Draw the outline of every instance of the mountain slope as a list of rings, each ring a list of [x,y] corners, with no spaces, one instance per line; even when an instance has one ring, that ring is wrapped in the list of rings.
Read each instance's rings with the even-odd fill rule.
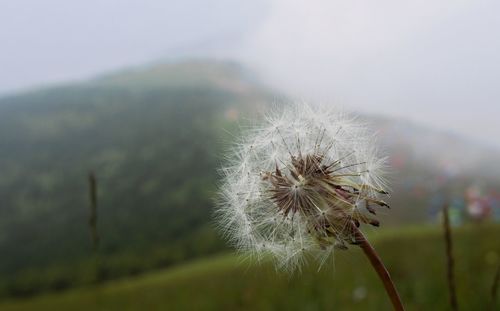
[[[79,261],[92,255],[87,222],[88,215],[87,174],[91,169],[97,175],[99,207],[98,228],[101,239],[100,254],[107,256],[131,254],[131,261],[139,261],[142,252],[157,248],[161,254],[153,264],[164,265],[190,257],[215,251],[223,247],[209,226],[209,221],[221,150],[228,139],[225,130],[233,129],[239,112],[256,110],[255,104],[269,99],[265,91],[247,80],[242,70],[231,64],[200,64],[195,62],[161,66],[97,79],[84,84],[68,86],[0,99],[0,199],[0,253],[9,255],[0,257],[0,276],[18,279],[18,273],[26,269]],[[14,294],[29,290],[20,285],[6,289]],[[105,279],[115,272],[103,271],[100,277]],[[27,270],[28,275],[37,274]]]

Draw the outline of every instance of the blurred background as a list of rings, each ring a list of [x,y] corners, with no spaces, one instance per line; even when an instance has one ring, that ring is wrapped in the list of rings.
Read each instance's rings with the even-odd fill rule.
[[[462,310],[495,308],[494,280],[500,265],[500,39],[497,0],[394,1],[260,0],[241,2],[226,0],[188,0],[182,1],[138,0],[20,0],[0,2],[0,310],[184,310],[388,310],[389,302],[374,272],[356,248],[340,253],[318,273],[314,265],[293,276],[274,271],[271,263],[256,265],[233,254],[214,227],[212,215],[223,155],[241,126],[275,105],[297,100],[334,105],[356,114],[378,135],[381,152],[388,156],[392,208],[380,217],[382,228],[366,231],[389,268],[409,310],[448,310],[445,251],[441,223],[443,205],[448,201],[454,238],[458,299]]]

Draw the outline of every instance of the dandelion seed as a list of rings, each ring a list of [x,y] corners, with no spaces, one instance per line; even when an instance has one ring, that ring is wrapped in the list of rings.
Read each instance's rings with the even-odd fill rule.
[[[361,245],[366,254],[374,249],[364,248],[367,241],[358,229],[363,224],[378,226],[379,222],[375,217],[377,208],[389,207],[382,199],[387,193],[383,176],[384,158],[379,157],[373,144],[374,138],[365,127],[346,115],[328,108],[317,108],[304,104],[296,104],[266,116],[264,123],[245,132],[228,157],[227,166],[222,169],[224,180],[220,192],[220,200],[217,212],[218,221],[222,230],[235,247],[260,259],[268,254],[274,257],[278,268],[291,271],[299,269],[310,258],[317,258],[320,264],[336,249],[346,249],[348,244]]]
[[[327,246],[353,244],[354,237],[348,224],[352,222],[378,225],[378,221],[365,214],[374,214],[376,206],[386,205],[379,197],[385,187],[380,170],[383,166],[370,144],[373,138],[364,127],[342,114],[326,109],[316,109],[303,104],[293,106],[291,110],[269,115],[263,125],[249,130],[235,148],[228,166],[224,168],[225,182],[222,188],[222,198],[219,210],[220,222],[225,232],[240,250],[253,252],[259,259],[265,253],[270,253],[276,257],[280,266],[290,270],[298,268],[296,264],[305,262],[294,257],[305,256],[305,250],[320,256],[329,256],[334,248]],[[279,226],[274,223],[274,219],[281,219]],[[265,243],[269,248],[258,247]]]

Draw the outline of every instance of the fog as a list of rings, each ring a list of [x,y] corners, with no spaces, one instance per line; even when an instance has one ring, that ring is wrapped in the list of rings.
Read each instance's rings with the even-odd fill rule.
[[[0,1],[0,93],[9,93],[27,88],[79,79],[85,79],[104,72],[166,60],[206,55],[207,51],[219,49],[229,43],[233,45],[252,27],[264,18],[263,9],[256,1],[248,4],[227,0],[190,0],[180,1],[146,0],[88,0],[84,1],[48,0],[18,0],[14,1]]]
[[[497,15],[500,4],[494,1],[352,1],[289,1],[275,0],[269,18],[261,24],[249,40],[245,56],[253,64],[272,82],[300,96],[349,106],[359,110],[408,118],[442,129],[450,129],[477,140],[500,146],[500,102],[500,35],[500,20]]]
[[[105,71],[162,60],[197,57],[231,58],[244,63],[269,84],[297,97],[336,104],[364,112],[401,117],[444,130],[450,130],[475,140],[500,148],[500,123],[498,117],[500,110],[500,61],[500,21],[497,16],[500,5],[497,1],[399,1],[391,0],[373,1],[283,0],[257,1],[244,3],[226,0],[198,1],[99,1],[71,2],[58,0],[32,1],[3,2],[0,12],[0,40],[2,47],[0,62],[0,92],[8,92],[44,84],[86,78]]]

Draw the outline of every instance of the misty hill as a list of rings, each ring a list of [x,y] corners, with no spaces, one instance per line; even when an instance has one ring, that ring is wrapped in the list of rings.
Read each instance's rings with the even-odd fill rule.
[[[463,211],[470,202],[470,193],[474,193],[490,207],[497,220],[500,216],[500,152],[495,149],[464,138],[450,132],[434,130],[408,121],[375,116],[364,117],[371,128],[377,131],[381,148],[389,157],[389,177],[393,196],[390,201],[395,208],[389,216],[396,217],[398,222],[404,220],[412,222],[418,219],[422,220],[435,218],[446,200]],[[463,217],[468,218],[467,213],[463,213]]]
[[[271,101],[265,91],[246,77],[242,69],[233,64],[193,63],[166,65],[102,77],[87,83],[43,90],[0,99],[0,199],[0,279],[13,278],[24,270],[26,283],[37,283],[30,268],[78,261],[91,255],[88,221],[87,173],[94,170],[98,181],[100,252],[127,267],[126,273],[138,273],[141,268],[134,267],[144,252],[155,252],[152,265],[163,265],[219,250],[224,247],[209,225],[220,154],[228,139],[225,130],[233,129],[238,113],[256,109],[256,104]],[[101,279],[110,278],[125,271],[102,271]],[[21,284],[11,291],[24,291]],[[53,286],[64,287],[67,280]]]
[[[0,280],[0,295],[25,295],[44,289],[60,289],[77,284],[91,283],[173,264],[187,259],[225,250],[225,246],[211,227],[211,211],[222,151],[245,117],[253,115],[273,101],[275,95],[263,86],[247,71],[236,64],[196,61],[139,68],[103,76],[87,82],[30,92],[0,99],[0,254]],[[442,176],[448,172],[436,163],[436,149],[426,155],[418,152],[422,137],[433,137],[437,146],[447,146],[450,140],[448,136],[389,119],[368,118],[372,125],[382,132],[382,143],[387,147],[394,170],[392,176],[394,193],[390,201],[395,208],[386,216],[382,216],[383,223],[422,222],[428,218],[429,197],[442,190]],[[87,176],[89,171],[95,172],[98,182],[100,256],[99,268],[95,269],[88,225],[89,207]],[[458,193],[476,179],[487,180],[488,189],[493,188],[492,182],[473,170],[459,171]],[[482,157],[473,159],[464,151],[460,157],[481,167]],[[452,143],[460,145],[459,150],[478,149],[456,138]]]

